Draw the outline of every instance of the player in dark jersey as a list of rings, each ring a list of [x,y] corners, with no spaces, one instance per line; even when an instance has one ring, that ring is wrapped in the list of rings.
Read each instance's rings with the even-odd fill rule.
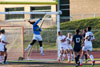
[[[80,30],[78,29],[75,30],[75,35],[73,37],[74,48],[73,48],[75,56],[75,59],[76,67],[78,67],[79,63],[80,53],[81,55],[82,49],[81,45],[82,37],[80,34]]]

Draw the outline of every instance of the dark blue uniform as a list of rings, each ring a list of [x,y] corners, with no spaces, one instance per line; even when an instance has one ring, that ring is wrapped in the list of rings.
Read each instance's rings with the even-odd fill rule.
[[[73,52],[78,52],[82,49],[81,44],[82,36],[81,35],[77,35],[77,34],[73,36],[74,46],[73,50],[75,51]]]

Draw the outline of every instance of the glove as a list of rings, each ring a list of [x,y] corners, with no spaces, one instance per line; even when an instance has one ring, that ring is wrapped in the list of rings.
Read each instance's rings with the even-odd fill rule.
[[[42,18],[39,19],[42,20]]]
[[[37,28],[36,31],[39,31],[40,28]]]

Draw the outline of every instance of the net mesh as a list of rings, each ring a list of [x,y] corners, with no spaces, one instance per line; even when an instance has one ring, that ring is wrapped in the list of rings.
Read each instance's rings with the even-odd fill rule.
[[[0,26],[1,29],[5,29],[6,34],[5,32],[6,39],[9,44],[7,46],[6,44],[8,55],[8,60],[16,60],[20,57],[24,57],[23,44],[23,27],[11,26]]]

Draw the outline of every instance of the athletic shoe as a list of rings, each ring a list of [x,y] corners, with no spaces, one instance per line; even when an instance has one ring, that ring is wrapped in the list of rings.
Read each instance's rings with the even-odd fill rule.
[[[7,64],[9,63],[7,62],[3,63],[5,62],[2,63]]]
[[[69,64],[71,61],[68,61]]]
[[[92,66],[96,65],[95,64],[95,61],[92,61]]]
[[[59,62],[62,60],[58,59],[58,63]]]
[[[42,56],[44,56],[44,53],[41,53]]]
[[[77,62],[78,66],[80,65],[80,61]]]
[[[82,64],[79,65],[82,66]]]
[[[78,64],[77,63],[75,67],[78,67],[80,65]]]

